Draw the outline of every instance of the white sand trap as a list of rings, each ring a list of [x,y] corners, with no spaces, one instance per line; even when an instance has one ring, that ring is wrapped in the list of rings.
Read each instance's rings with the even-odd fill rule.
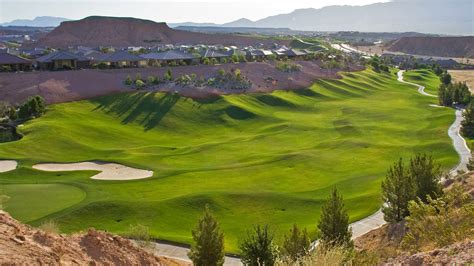
[[[13,160],[0,160],[0,173],[5,172],[11,171],[16,169],[18,164],[17,161]]]
[[[33,168],[38,170],[47,171],[74,171],[89,170],[100,171],[102,172],[91,177],[91,179],[102,180],[132,180],[148,178],[153,175],[153,171],[139,169],[133,168],[119,164],[114,163],[96,162],[81,162],[77,163],[43,163],[34,165]]]

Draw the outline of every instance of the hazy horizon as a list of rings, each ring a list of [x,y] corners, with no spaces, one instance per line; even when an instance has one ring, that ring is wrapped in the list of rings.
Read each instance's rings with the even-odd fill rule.
[[[16,19],[33,19],[39,16],[47,16],[62,17],[70,19],[80,19],[92,15],[128,17],[134,17],[172,23],[194,22],[205,23],[227,23],[242,18],[256,20],[283,13],[290,13],[296,9],[307,8],[320,8],[333,5],[364,5],[389,1],[385,0],[294,0],[289,4],[282,1],[260,0],[253,1],[249,0],[226,0],[222,1],[212,0],[203,1],[199,0],[172,1],[166,0],[153,1],[149,0],[127,1],[98,0],[92,1],[66,0],[62,1],[52,0],[41,1],[37,0],[0,0],[0,23],[9,22]]]

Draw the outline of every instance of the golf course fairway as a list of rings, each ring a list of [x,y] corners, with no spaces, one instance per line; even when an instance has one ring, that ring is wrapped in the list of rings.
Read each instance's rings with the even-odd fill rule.
[[[226,252],[238,252],[238,242],[254,224],[269,224],[279,237],[295,223],[307,228],[312,238],[316,238],[316,228],[321,206],[335,185],[342,194],[352,222],[374,213],[381,205],[380,184],[389,166],[400,157],[408,158],[417,152],[431,153],[446,171],[457,163],[458,157],[446,132],[454,118],[454,110],[449,108],[432,108],[429,104],[437,104],[437,98],[420,96],[415,87],[398,82],[395,70],[390,73],[378,73],[366,70],[361,72],[343,73],[341,80],[318,80],[308,89],[260,94],[232,95],[203,100],[195,100],[172,94],[141,92],[122,93],[90,100],[50,105],[43,117],[27,122],[20,130],[24,137],[19,141],[0,144],[0,158],[19,160],[17,170],[0,173],[0,192],[11,198],[5,208],[15,217],[36,226],[53,218],[63,232],[72,232],[93,227],[115,233],[126,233],[130,225],[141,224],[148,226],[154,238],[187,243],[191,242],[191,231],[207,203],[218,220],[225,235]],[[97,171],[47,172],[31,169],[32,165],[43,162],[60,163],[94,161],[111,162],[153,171],[152,178],[126,181],[96,180],[90,179]],[[428,73],[423,80],[436,86],[437,77]],[[38,196],[45,191],[60,198]],[[36,215],[29,217],[25,214],[34,211]],[[35,204],[20,203],[34,200]]]

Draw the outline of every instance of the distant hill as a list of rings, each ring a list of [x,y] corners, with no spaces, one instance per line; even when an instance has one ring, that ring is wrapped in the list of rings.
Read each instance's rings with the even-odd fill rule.
[[[70,19],[59,17],[44,16],[40,16],[33,19],[32,20],[28,19],[19,19],[11,21],[6,23],[0,24],[2,26],[20,26],[39,27],[55,27],[59,25],[60,25],[60,23],[65,21],[69,21]]]
[[[401,52],[409,54],[445,57],[455,57],[460,58],[465,57],[470,58],[474,58],[474,37],[403,37],[393,43],[386,49],[393,52]]]
[[[212,44],[235,45],[254,45],[258,43],[270,44],[276,41],[269,39],[262,39],[250,37],[218,34],[209,34],[172,29],[165,23],[158,23],[153,21],[133,18],[125,18],[94,16],[75,21],[66,21],[38,41],[36,46],[59,47],[64,47],[81,45],[90,46],[113,46],[117,47],[138,46],[150,46],[158,44]]]
[[[403,32],[412,31],[416,32],[461,35],[474,35],[474,0],[396,0],[391,2],[374,4],[362,6],[329,6],[319,9],[299,9],[287,14],[282,14],[268,17],[254,22],[244,19],[224,24],[228,27],[286,27],[296,30],[321,31],[353,31],[376,32]]]
[[[227,23],[220,25],[223,27],[253,27],[255,26],[253,21],[250,20],[245,18],[242,18],[235,21]],[[273,25],[272,27],[274,27]]]

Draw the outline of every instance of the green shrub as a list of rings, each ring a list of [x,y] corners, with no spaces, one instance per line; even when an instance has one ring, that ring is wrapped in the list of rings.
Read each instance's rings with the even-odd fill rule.
[[[135,83],[136,88],[139,89],[143,89],[145,86],[146,85],[145,82],[144,82],[141,80],[136,80]]]
[[[124,82],[126,85],[131,86],[133,83],[133,81],[130,75],[128,75]]]

